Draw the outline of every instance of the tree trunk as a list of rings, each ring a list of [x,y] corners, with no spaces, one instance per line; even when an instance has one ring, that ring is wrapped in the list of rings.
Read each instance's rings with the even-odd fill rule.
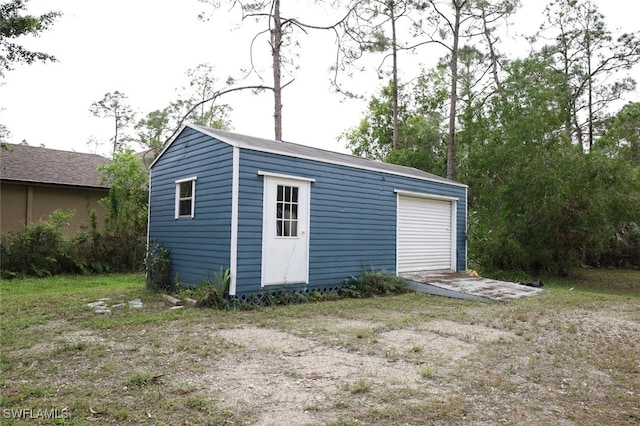
[[[397,57],[397,49],[396,26],[395,10],[394,9],[395,6],[392,2],[389,8],[392,28],[392,48],[393,68],[392,87],[393,109],[393,149],[399,149],[399,135],[398,112],[399,107],[398,102],[398,80]]]
[[[494,45],[497,40],[492,40],[491,36],[491,32],[487,24],[487,17],[485,9],[483,5],[482,8],[483,31],[489,50],[491,65],[491,70],[494,82],[497,88],[500,90],[501,86],[498,74],[498,57],[494,47]]]
[[[566,83],[569,88],[571,87],[570,78],[570,70],[568,46],[566,38],[568,36],[564,33],[564,29],[562,26],[561,28],[563,32],[561,35],[561,52],[563,64],[563,71],[566,79]],[[572,115],[574,111],[575,101],[575,97],[573,93],[571,93],[569,98],[566,101],[566,105],[565,132],[570,141],[572,141]]]
[[[588,32],[586,38],[587,39],[586,54],[587,63],[588,93],[588,145],[587,152],[590,153],[592,152],[593,141],[594,135],[594,129],[593,98],[593,84],[592,69],[591,58],[592,60],[591,43],[590,35]]]
[[[274,98],[274,120],[275,140],[282,141],[282,114],[281,61],[280,51],[282,42],[282,30],[280,12],[280,0],[274,0],[273,7],[273,22],[274,26],[271,30],[271,38],[273,65],[273,76],[274,80],[273,84]]]
[[[118,115],[116,110],[114,122],[115,120],[115,127],[114,140],[112,157],[115,158],[116,150],[117,152],[118,136],[119,120]]]
[[[449,132],[448,139],[447,162],[447,179],[454,179],[455,137],[456,112],[457,94],[458,64],[458,57],[461,9],[464,3],[458,0],[454,0],[453,3],[455,10],[455,20],[453,30],[453,45],[451,53],[451,62],[450,66],[451,70],[451,98],[449,116]]]

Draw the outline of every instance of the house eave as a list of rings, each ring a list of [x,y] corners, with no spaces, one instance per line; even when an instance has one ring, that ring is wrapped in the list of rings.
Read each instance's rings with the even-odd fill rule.
[[[190,124],[186,124],[150,166],[150,169],[155,163],[183,131],[186,126],[231,146],[258,152],[262,152],[280,155],[292,158],[296,158],[309,160],[359,169],[405,177],[431,182],[464,188],[468,188],[468,185],[444,178],[438,178],[425,176],[421,176],[399,170],[392,170],[375,167],[375,165],[368,166],[359,164],[352,163],[348,161],[339,161],[316,157],[314,156],[288,152],[264,147],[259,147],[248,144],[241,141],[232,140],[216,133],[210,132],[203,126],[197,126]],[[419,173],[423,171],[407,167],[406,169],[415,170]],[[264,138],[254,138],[258,140]],[[265,139],[265,141],[274,142]],[[313,149],[318,148],[307,147]]]
[[[31,180],[27,180],[21,179],[21,180],[1,178],[0,180],[0,184],[27,185],[33,186],[50,187],[60,187],[70,189],[100,190],[107,191],[111,188],[107,186],[84,185],[78,184],[72,184],[56,182],[47,182]]]

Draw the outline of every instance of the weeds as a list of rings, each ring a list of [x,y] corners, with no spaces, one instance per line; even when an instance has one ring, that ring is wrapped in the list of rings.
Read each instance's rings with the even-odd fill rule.
[[[423,378],[431,379],[435,377],[436,369],[432,366],[427,366],[429,367],[424,367],[420,369],[420,376]]]
[[[496,424],[510,418],[533,424],[548,422],[550,412],[557,423],[594,424],[636,424],[639,418],[636,400],[640,392],[640,366],[637,345],[639,306],[636,292],[637,271],[593,271],[596,281],[606,276],[631,288],[622,295],[613,294],[613,287],[598,293],[586,270],[580,283],[549,281],[550,295],[504,303],[482,304],[410,293],[392,297],[345,299],[330,303],[291,304],[274,309],[234,312],[188,309],[169,311],[160,298],[146,291],[143,276],[62,277],[0,282],[1,304],[0,402],[3,408],[38,407],[68,407],[72,424],[184,424],[229,424],[286,423],[279,416],[290,411],[299,413],[301,423],[338,425],[435,424]],[[84,307],[87,302],[106,297],[115,300],[145,299],[144,309],[115,311],[109,317],[99,316]],[[442,337],[430,345],[425,329]],[[468,324],[475,324],[473,335],[465,329]],[[517,337],[517,330],[525,330],[524,337]]]
[[[372,383],[371,381],[364,379],[360,379],[351,385],[350,389],[349,389],[352,394],[359,394],[368,392],[371,389]]]
[[[197,307],[206,307],[220,309],[228,309],[230,306],[230,300],[228,297],[228,292],[231,276],[229,268],[225,270],[221,267],[219,271],[214,274],[214,281],[207,280],[202,284],[198,290],[201,292],[201,296],[197,299]]]
[[[82,342],[70,343],[66,343],[60,348],[56,348],[53,353],[55,355],[65,352],[77,352],[84,351],[90,345],[86,342],[84,342],[80,341]]]
[[[136,373],[131,376],[125,381],[125,385],[131,387],[136,387],[141,388],[146,386],[151,383],[153,378],[151,374],[147,373]]]
[[[180,294],[182,299],[191,298],[197,301],[196,306],[214,308],[224,310],[250,310],[258,307],[279,306],[334,300],[345,298],[359,298],[403,293],[407,291],[408,285],[407,281],[384,271],[365,270],[363,276],[346,278],[343,286],[332,288],[303,290],[285,288],[263,291],[240,296],[229,296],[230,270],[221,268],[214,276],[214,281],[206,280],[196,288],[182,290]]]
[[[196,396],[188,396],[185,402],[186,407],[190,409],[204,412],[208,412],[212,404],[211,404],[210,400],[204,397]]]
[[[362,276],[358,277],[351,277],[345,280],[345,286],[350,289],[355,297],[370,297],[376,295],[386,295],[406,292],[408,288],[408,284],[406,280],[385,271],[377,271],[372,269],[370,270],[365,270]]]

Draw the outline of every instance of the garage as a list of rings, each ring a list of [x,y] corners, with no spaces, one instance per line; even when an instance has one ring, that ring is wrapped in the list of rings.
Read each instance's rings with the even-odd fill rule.
[[[196,286],[222,269],[229,272],[229,296],[248,297],[274,291],[336,291],[367,271],[386,271],[392,274],[406,274],[437,271],[461,271],[466,269],[466,185],[417,169],[324,150],[292,143],[258,138],[190,124],[182,129],[150,167],[149,238],[169,250],[173,276],[179,276],[181,285]]]
[[[455,233],[456,225],[454,212],[456,211],[456,199],[447,197],[401,191],[396,191],[398,203],[397,224],[397,273],[433,270],[455,270],[456,261],[455,246],[456,237]]]

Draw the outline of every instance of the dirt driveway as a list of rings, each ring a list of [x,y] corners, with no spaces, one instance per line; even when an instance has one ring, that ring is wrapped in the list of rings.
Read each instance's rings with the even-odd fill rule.
[[[263,309],[249,312],[220,312],[195,309],[169,312],[159,299],[145,299],[143,310],[124,309],[105,316],[86,309],[67,317],[28,327],[24,333],[45,336],[36,344],[2,353],[12,366],[4,376],[5,403],[34,405],[43,401],[68,408],[73,424],[205,424],[302,425],[555,424],[567,425],[640,423],[640,307],[636,298],[553,291],[547,294],[504,303],[470,302],[414,293],[399,296],[361,300],[347,300]],[[43,397],[33,389],[47,389]]]

